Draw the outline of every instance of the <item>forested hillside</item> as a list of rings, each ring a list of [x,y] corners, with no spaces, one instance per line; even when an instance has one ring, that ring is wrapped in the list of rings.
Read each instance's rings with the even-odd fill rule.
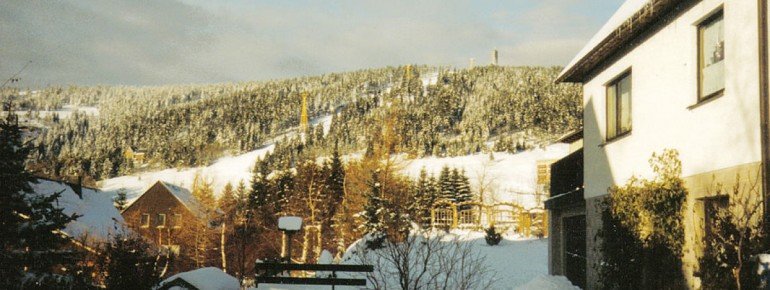
[[[512,151],[521,150],[579,126],[582,118],[579,86],[553,84],[559,68],[486,66],[467,70],[453,70],[435,67],[419,66],[415,67],[392,67],[290,79],[259,82],[153,87],[52,87],[34,91],[4,89],[3,98],[13,97],[17,107],[31,118],[40,110],[54,110],[66,105],[97,106],[100,113],[96,116],[75,113],[65,119],[49,114],[37,121],[44,125],[35,141],[34,168],[52,176],[64,178],[84,176],[89,180],[98,180],[129,173],[138,168],[123,157],[125,148],[134,147],[145,151],[151,168],[183,167],[209,164],[221,156],[254,150],[272,138],[286,136],[276,144],[276,150],[265,158],[263,166],[275,169],[291,167],[304,158],[329,155],[335,146],[344,154],[352,152],[370,152],[375,144],[386,138],[389,153],[406,153],[412,156],[455,156],[491,150]],[[325,135],[321,127],[310,126],[303,142],[299,134],[285,135],[288,130],[296,130],[299,123],[302,91],[309,94],[308,111],[311,119],[326,116],[333,118],[329,130]]]

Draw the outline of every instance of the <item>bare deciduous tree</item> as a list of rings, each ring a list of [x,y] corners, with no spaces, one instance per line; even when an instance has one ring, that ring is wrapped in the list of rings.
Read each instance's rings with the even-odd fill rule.
[[[397,243],[387,242],[384,247],[376,250],[368,250],[362,241],[353,252],[353,257],[357,263],[370,264],[374,266],[375,271],[366,275],[367,280],[377,289],[487,289],[494,285],[495,275],[484,263],[484,256],[474,249],[471,243],[459,240],[456,236],[421,230],[417,230],[402,241]]]

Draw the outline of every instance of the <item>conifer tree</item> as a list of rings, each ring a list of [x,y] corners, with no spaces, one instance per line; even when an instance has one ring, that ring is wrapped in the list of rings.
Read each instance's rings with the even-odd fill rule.
[[[368,182],[369,188],[366,194],[367,201],[362,214],[364,221],[362,227],[364,233],[371,235],[373,240],[381,242],[381,240],[386,230],[383,218],[383,214],[384,212],[379,170],[375,170],[372,174],[370,181]],[[374,247],[377,247],[376,242]]]
[[[121,290],[142,289],[153,289],[160,281],[160,266],[157,262],[161,262],[157,253],[153,253],[152,246],[146,242],[144,238],[126,233],[119,232],[105,247],[100,262],[104,272],[105,278],[104,282],[107,289]]]
[[[114,201],[114,205],[117,210],[122,212],[126,207],[128,202],[127,201],[127,197],[126,192],[123,188],[117,192],[116,198],[115,196]]]
[[[226,219],[231,220],[234,214],[237,201],[236,196],[235,190],[230,182],[227,182],[224,187],[217,202],[219,208],[225,215]]]
[[[455,183],[453,182],[451,169],[447,166],[444,166],[441,171],[439,177],[438,182],[440,190],[440,195],[442,199],[452,202],[456,202],[456,194]]]
[[[267,163],[260,161],[258,161],[252,173],[251,183],[251,187],[248,193],[248,203],[250,210],[250,215],[254,215],[255,220],[261,223],[267,221],[266,218],[274,212],[272,208],[268,208],[268,202],[269,192],[268,183],[265,177],[267,170]]]
[[[471,190],[470,185],[469,179],[466,174],[464,170],[457,172],[456,188],[457,192],[457,202],[460,203],[473,201],[473,194]],[[466,209],[470,207],[465,206],[461,209]]]
[[[436,198],[435,194],[434,186],[431,181],[432,176],[428,176],[427,170],[423,167],[420,172],[415,188],[414,198],[415,198],[414,204],[412,212],[416,215],[416,220],[421,226],[426,227],[430,226],[431,209]]]
[[[66,261],[68,254],[60,250],[70,239],[60,233],[67,224],[79,217],[75,215],[70,216],[63,213],[61,208],[55,207],[62,192],[47,195],[39,195],[32,190],[31,184],[36,183],[36,179],[25,167],[25,162],[32,148],[23,139],[16,115],[11,110],[5,120],[0,121],[0,247],[0,289],[18,289],[24,280],[38,287],[49,288],[66,287],[61,282],[69,279],[59,279],[53,272],[55,266],[60,269],[73,269],[73,265]]]

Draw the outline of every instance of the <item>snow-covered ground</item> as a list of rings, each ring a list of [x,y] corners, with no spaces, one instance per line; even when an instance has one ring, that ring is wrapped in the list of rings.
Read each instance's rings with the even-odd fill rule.
[[[91,116],[99,116],[99,110],[97,107],[89,106],[82,106],[67,104],[69,105],[64,105],[61,109],[57,110],[44,110],[38,111],[40,117],[45,117],[52,114],[56,113],[60,119],[66,119],[70,117],[75,111]],[[29,111],[21,110],[16,112],[21,116],[26,116]]]
[[[479,185],[484,182],[492,191],[491,197],[497,202],[515,202],[527,208],[536,207],[534,194],[536,188],[537,160],[553,160],[562,158],[568,154],[569,146],[561,143],[551,145],[543,149],[535,149],[514,154],[503,152],[494,152],[492,159],[489,154],[478,154],[454,157],[430,157],[408,161],[404,171],[407,175],[417,178],[424,167],[428,173],[437,177],[443,166],[454,167],[465,170],[474,192],[478,192]]]
[[[252,169],[257,159],[262,157],[275,148],[274,143],[264,147],[238,156],[226,157],[220,159],[210,166],[181,169],[168,169],[157,171],[145,172],[127,176],[122,176],[101,181],[100,186],[103,191],[116,195],[119,190],[125,190],[127,194],[127,199],[131,202],[137,198],[154,183],[159,180],[190,189],[196,175],[197,174],[211,182],[215,191],[215,194],[219,194],[229,181],[234,187],[241,181],[248,184],[251,177]]]
[[[516,202],[527,208],[535,208],[536,166],[537,161],[559,159],[568,153],[568,144],[554,144],[542,149],[536,149],[515,154],[502,152],[494,152],[492,160],[488,153],[454,157],[429,157],[405,161],[403,172],[416,179],[423,168],[437,176],[444,165],[465,170],[473,189],[477,191],[482,179],[491,189],[496,202]],[[114,195],[120,190],[125,190],[130,202],[135,199],[154,183],[159,180],[187,188],[191,187],[196,173],[212,182],[217,196],[228,182],[236,186],[241,180],[248,185],[255,161],[274,149],[274,143],[255,150],[241,155],[221,158],[210,166],[180,169],[168,169],[112,178],[100,182],[101,190]],[[330,116],[317,119],[316,123],[326,127],[331,120]],[[356,157],[346,156],[346,160]]]
[[[437,83],[439,74],[438,72],[433,72],[431,73],[427,73],[421,76],[421,81],[424,87],[426,87],[429,85],[434,85]]]
[[[178,169],[173,168],[164,170],[144,172],[127,176],[122,176],[100,181],[99,185],[103,191],[114,195],[121,190],[126,191],[129,204],[157,181],[162,181],[190,189],[197,174],[211,182],[217,197],[228,182],[235,186],[242,180],[248,186],[252,173],[252,169],[257,160],[263,157],[275,148],[275,142],[284,138],[295,136],[297,128],[293,128],[268,142],[261,148],[240,155],[224,157],[209,166]],[[310,124],[314,126],[323,125],[324,134],[328,133],[331,124],[332,114],[312,119]]]
[[[484,266],[494,274],[494,282],[489,289],[554,290],[570,290],[577,289],[565,277],[548,276],[547,265],[547,257],[548,239],[522,239],[507,235],[498,246],[488,246],[484,239],[484,234],[480,232],[468,232],[458,231],[444,237],[444,241],[456,238],[463,243],[469,243],[472,248],[482,259]],[[283,285],[261,284],[255,289],[283,290],[306,289],[328,289],[329,286]],[[338,287],[338,289],[359,289],[354,287]]]

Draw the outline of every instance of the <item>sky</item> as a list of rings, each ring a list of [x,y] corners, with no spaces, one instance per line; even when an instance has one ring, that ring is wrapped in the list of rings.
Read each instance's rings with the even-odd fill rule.
[[[459,67],[467,67],[472,57],[478,65],[490,64],[492,49],[498,49],[500,65],[566,65],[621,4],[624,0],[550,0],[464,1],[442,0],[412,1],[371,1],[143,0],[48,0],[2,0],[0,4],[0,79],[6,80],[28,64],[21,74],[17,86],[78,85],[150,85],[229,82],[275,79],[407,64],[422,64]]]

